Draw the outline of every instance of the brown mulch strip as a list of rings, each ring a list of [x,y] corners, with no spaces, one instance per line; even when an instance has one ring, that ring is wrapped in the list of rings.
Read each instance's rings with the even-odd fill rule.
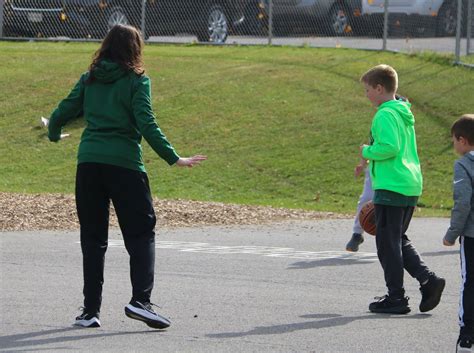
[[[271,222],[291,220],[306,220],[344,218],[348,216],[333,213],[255,206],[228,204],[223,203],[180,200],[161,200],[155,199],[154,204],[159,226],[176,227],[215,225],[246,225],[263,224]],[[79,228],[73,195],[54,194],[28,194],[0,193],[0,231],[41,230],[75,230]],[[111,227],[118,227],[116,216],[112,208],[110,223]]]

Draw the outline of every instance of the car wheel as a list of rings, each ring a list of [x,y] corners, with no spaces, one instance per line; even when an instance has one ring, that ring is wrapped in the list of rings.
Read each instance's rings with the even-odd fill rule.
[[[120,7],[112,7],[114,8],[110,9],[107,15],[107,31],[108,31],[113,27],[116,25],[129,25],[129,21],[127,15],[124,10]]]
[[[228,22],[227,17],[222,7],[218,6],[212,6],[208,14],[205,24],[206,27],[201,30],[197,35],[199,41],[206,42],[210,42],[218,44],[222,44],[226,41],[229,31],[229,26]]]
[[[327,31],[329,35],[341,36],[350,34],[352,32],[352,28],[350,24],[349,16],[350,16],[348,9],[341,3],[336,3],[329,12],[328,17],[328,22],[329,20]]]
[[[442,6],[438,14],[437,25],[437,36],[452,36],[456,34],[457,18],[457,7],[455,1],[446,1]]]

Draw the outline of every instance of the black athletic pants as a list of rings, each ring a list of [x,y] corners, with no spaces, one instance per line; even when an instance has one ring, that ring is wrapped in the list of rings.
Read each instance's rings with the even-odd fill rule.
[[[461,244],[460,254],[461,260],[461,274],[462,276],[461,291],[459,313],[459,320],[461,328],[461,336],[467,336],[474,340],[474,238],[462,237],[460,240]]]
[[[109,206],[112,200],[118,219],[126,248],[130,257],[130,273],[133,291],[132,299],[144,302],[149,302],[154,281],[155,243],[155,236],[154,229],[156,222],[148,180],[146,173],[110,165],[98,163],[82,163],[77,166],[76,183],[76,203],[80,226],[80,237],[83,256],[84,293],[84,306],[88,312],[99,312],[101,306],[105,253],[107,249],[108,241]]]
[[[388,295],[395,298],[399,298],[404,296],[405,292],[403,284],[404,270],[405,268],[409,274],[420,282],[427,280],[431,274],[429,269],[424,263],[419,254],[405,233],[406,233],[414,211],[414,207],[400,207],[375,204],[376,228],[376,244],[378,257],[384,272],[385,281],[388,289]]]

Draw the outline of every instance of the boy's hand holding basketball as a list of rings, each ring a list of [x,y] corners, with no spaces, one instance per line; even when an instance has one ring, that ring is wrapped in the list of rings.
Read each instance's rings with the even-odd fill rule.
[[[192,167],[207,159],[207,156],[200,155],[196,155],[196,156],[184,158],[179,158],[177,162],[176,163],[177,166],[184,167]]]

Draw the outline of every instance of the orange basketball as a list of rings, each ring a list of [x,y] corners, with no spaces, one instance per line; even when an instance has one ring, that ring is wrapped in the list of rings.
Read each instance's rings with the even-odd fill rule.
[[[372,201],[369,201],[363,205],[359,213],[359,221],[361,226],[363,230],[369,234],[374,235],[376,234],[376,230],[375,211],[374,205]]]

